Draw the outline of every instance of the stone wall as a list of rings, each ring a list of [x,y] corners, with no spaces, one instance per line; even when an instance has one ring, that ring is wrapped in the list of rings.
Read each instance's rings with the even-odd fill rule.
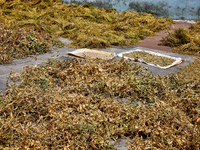
[[[96,7],[110,7],[114,8],[118,11],[120,12],[125,11],[133,11],[149,13],[153,14],[156,16],[164,16],[169,17],[173,19],[184,20],[195,20],[200,19],[200,0],[62,0],[65,2],[70,4],[74,3],[78,4],[82,4],[84,2],[89,3]]]

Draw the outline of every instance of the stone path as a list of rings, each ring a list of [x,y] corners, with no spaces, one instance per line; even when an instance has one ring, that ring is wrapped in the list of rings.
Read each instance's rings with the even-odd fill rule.
[[[10,74],[11,71],[15,72],[20,71],[21,71],[24,65],[39,65],[46,61],[48,61],[48,59],[58,58],[61,60],[63,60],[71,58],[73,56],[69,56],[65,53],[68,51],[72,51],[76,49],[65,47],[61,48],[56,49],[58,50],[54,50],[50,53],[42,54],[44,55],[35,56],[37,59],[29,57],[30,58],[14,60],[12,63],[8,64],[0,65],[0,92],[1,90],[4,94],[6,92],[6,88],[7,88],[6,84],[8,80],[6,77]],[[117,54],[123,52],[130,50],[136,49],[147,50],[155,52],[157,52],[175,57],[180,57],[184,59],[185,59],[185,61],[179,65],[171,68],[169,69],[163,70],[156,67],[150,66],[144,65],[146,64],[141,64],[142,66],[147,67],[149,68],[147,69],[155,75],[159,74],[164,75],[166,75],[170,73],[178,71],[179,68],[187,65],[192,62],[193,62],[194,58],[194,57],[191,56],[178,54],[172,53],[156,50],[151,49],[142,47],[131,46],[133,47],[126,48],[122,48],[116,47],[105,49],[101,49],[101,51],[114,52]],[[128,149],[124,146],[125,144],[127,139],[125,138],[121,138],[116,142],[115,142],[111,140],[110,143],[110,144],[114,145],[120,150],[126,150]],[[67,40],[62,38],[61,41],[66,42],[64,43],[68,43],[71,42]]]

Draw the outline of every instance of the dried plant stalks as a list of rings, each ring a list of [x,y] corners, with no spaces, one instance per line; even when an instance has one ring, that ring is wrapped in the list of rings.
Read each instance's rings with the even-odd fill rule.
[[[159,56],[154,55],[143,51],[136,51],[132,52],[124,54],[122,55],[124,56],[132,58],[137,58],[135,59],[140,58],[144,60],[144,61],[150,63],[161,66],[167,66],[173,63],[175,60],[170,58]]]
[[[0,22],[8,25],[9,27],[14,28],[18,27],[23,28],[31,28],[38,31],[44,31],[55,37],[61,36],[69,39],[73,41],[69,46],[75,48],[104,48],[114,46],[129,46],[136,43],[141,39],[145,37],[154,35],[156,31],[163,30],[167,28],[173,23],[172,19],[167,19],[159,17],[154,17],[150,14],[139,14],[135,12],[124,12],[122,13],[110,8],[100,8],[96,9],[96,8],[90,5],[85,3],[81,5],[73,4],[69,5],[62,2],[58,0],[52,1],[44,1],[32,0],[31,2],[27,0],[23,1],[19,0],[15,0],[11,1],[6,1],[0,4]]]
[[[48,34],[43,32],[37,32],[31,29],[22,29],[18,28],[14,30],[12,30],[3,24],[0,24],[0,64],[8,63],[15,59],[21,58],[25,58],[31,55],[38,54],[42,54],[47,52],[51,50],[53,46],[58,46],[56,47],[62,46],[62,43],[58,41],[54,38]]]
[[[169,35],[167,37],[163,38],[162,43],[161,41],[160,45],[164,45],[168,46],[173,47],[173,50],[177,52],[186,54],[199,55],[200,53],[200,36],[199,32],[200,26],[200,20],[197,20],[195,24],[192,24],[189,30],[181,28],[169,33]]]
[[[116,139],[121,136],[130,136],[134,142],[127,148],[132,149],[163,149],[199,149],[199,125],[200,127],[199,102],[200,80],[194,76],[185,80],[186,75],[184,69],[176,75],[172,74],[167,76],[153,76],[137,65],[124,59],[118,60],[90,60],[86,59],[85,62],[75,59],[72,59],[64,61],[54,60],[48,62],[42,66],[26,66],[20,76],[21,84],[15,86],[0,96],[0,146],[5,149],[7,148],[26,149],[30,148],[39,149],[116,149],[108,143],[110,138]],[[124,103],[113,101],[116,97],[120,98],[124,97],[128,98],[131,103],[128,105]],[[198,59],[189,68],[194,68],[200,64]],[[146,105],[137,105],[138,100]]]

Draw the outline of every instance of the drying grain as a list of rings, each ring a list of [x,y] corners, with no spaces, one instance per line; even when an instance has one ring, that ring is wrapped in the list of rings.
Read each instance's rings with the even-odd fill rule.
[[[155,55],[142,51],[135,51],[133,52],[122,55],[124,56],[132,58],[141,58],[146,62],[161,66],[167,66],[173,63],[176,60],[169,58]]]
[[[113,57],[113,55],[107,55],[102,53],[94,52],[83,52],[81,53],[77,53],[76,55],[80,57],[84,57],[95,58],[93,59],[98,58],[99,58],[107,60],[108,59],[112,59]]]

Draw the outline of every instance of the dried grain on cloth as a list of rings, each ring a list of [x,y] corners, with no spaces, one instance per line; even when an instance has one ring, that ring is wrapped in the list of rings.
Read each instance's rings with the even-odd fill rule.
[[[144,63],[148,65],[157,67],[163,69],[167,69],[174,66],[179,65],[183,60],[183,59],[179,57],[180,58],[170,56],[168,55],[158,53],[150,51],[143,50],[137,49],[136,50],[132,50],[125,52],[119,53],[118,56],[120,57],[124,57],[126,59],[130,59],[136,61],[140,61],[138,62]],[[146,61],[144,61],[141,57],[133,58],[128,57],[124,56],[124,54],[128,54],[133,52],[145,52],[149,54],[156,55],[154,56],[159,56],[172,59],[174,60],[173,63],[172,63],[169,65],[165,66],[161,66],[157,64],[150,63]]]
[[[96,50],[84,49],[78,49],[72,52],[67,52],[68,55],[71,55],[82,58],[86,58],[87,57],[95,59],[96,58],[104,59],[106,60],[114,58],[116,55],[115,53],[100,51]]]

